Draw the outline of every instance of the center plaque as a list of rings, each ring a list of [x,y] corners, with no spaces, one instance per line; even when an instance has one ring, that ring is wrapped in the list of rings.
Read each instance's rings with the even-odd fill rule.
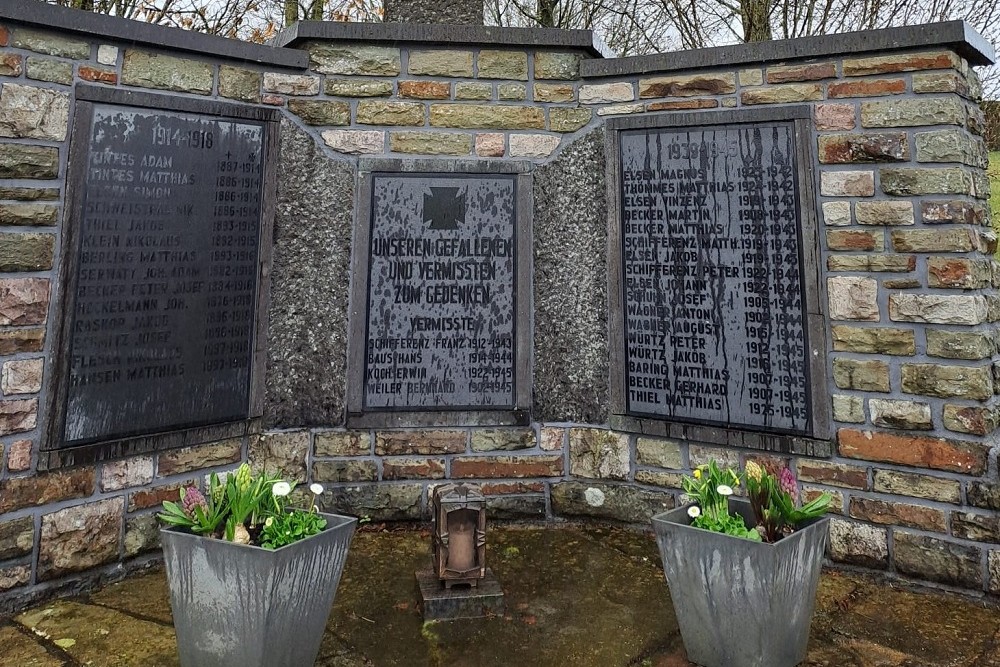
[[[521,402],[517,390],[518,370],[524,350],[518,339],[523,333],[518,325],[519,286],[519,175],[511,174],[404,173],[375,172],[370,175],[370,223],[367,230],[366,288],[363,335],[356,336],[355,345],[363,341],[363,364],[358,362],[360,404],[351,412],[414,413],[517,411]]]
[[[802,167],[793,119],[737,123],[658,127],[621,131],[617,137],[620,160],[618,176],[622,377],[620,389],[625,415],[772,433],[814,435],[809,305],[816,284],[808,286],[804,258]]]

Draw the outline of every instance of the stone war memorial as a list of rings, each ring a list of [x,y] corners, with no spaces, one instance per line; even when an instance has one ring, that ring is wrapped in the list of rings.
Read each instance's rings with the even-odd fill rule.
[[[681,477],[711,459],[739,468],[750,462],[793,469],[803,499],[832,495],[827,562],[993,599],[1000,594],[1000,483],[998,479],[1000,270],[987,205],[989,190],[977,67],[993,63],[993,48],[966,24],[954,22],[627,58],[612,58],[588,31],[397,23],[298,22],[267,45],[256,45],[20,0],[5,0],[0,15],[0,615],[83,589],[162,559],[156,512],[184,486],[247,463],[302,484],[322,483],[321,509],[374,522],[430,522],[434,487],[469,482],[481,489],[490,521],[590,519],[649,527],[652,515],[683,505]]]

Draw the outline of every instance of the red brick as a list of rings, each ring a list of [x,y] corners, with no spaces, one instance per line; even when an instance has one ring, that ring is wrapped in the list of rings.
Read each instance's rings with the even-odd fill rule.
[[[30,477],[9,478],[0,482],[0,515],[19,509],[46,505],[65,500],[87,497],[93,494],[96,486],[95,468],[83,468],[66,471],[45,473]]]
[[[117,75],[115,71],[111,70],[106,70],[85,66],[80,66],[78,73],[81,78],[90,81],[99,82],[109,84],[117,84]]]
[[[796,66],[781,66],[768,68],[766,76],[767,82],[772,84],[779,83],[810,81],[836,77],[836,68],[834,63],[821,63]]]
[[[164,500],[177,501],[179,497],[179,491],[181,487],[192,486],[196,485],[196,481],[192,479],[185,482],[181,482],[173,484],[146,489],[129,494],[128,501],[127,511],[131,512],[160,506]]]
[[[414,81],[400,81],[398,85],[398,96],[402,98],[425,99],[448,99],[450,96],[450,84],[446,82]]]
[[[718,107],[718,101],[713,99],[690,99],[692,100],[671,101],[650,103],[646,105],[646,111],[692,110],[699,109],[706,109]]]
[[[836,98],[869,97],[903,94],[906,90],[906,82],[902,79],[880,79],[872,80],[830,83],[828,87],[828,98]]]
[[[831,485],[841,487],[864,490],[868,488],[868,476],[866,468],[828,462],[800,460],[797,467],[799,480],[805,482],[811,482]]]
[[[563,475],[563,457],[559,455],[542,455],[540,456],[508,456],[486,457],[460,457],[453,460],[451,470],[453,478],[518,478],[541,477],[555,477]]]
[[[263,94],[261,98],[261,102],[268,105],[275,106],[284,106],[286,100],[283,96],[271,94]]]
[[[854,129],[856,125],[856,106],[849,104],[816,104],[814,108],[814,117],[817,130],[847,130]]]
[[[381,456],[415,454],[425,455],[465,453],[467,436],[466,431],[456,430],[439,430],[437,431],[406,431],[376,432],[375,453]]]
[[[882,525],[904,526],[939,532],[947,532],[947,523],[945,513],[940,510],[929,507],[884,501],[879,499],[852,497],[850,503],[849,513],[851,517]]]
[[[892,434],[875,431],[863,431],[845,428],[837,431],[840,455],[850,458],[876,461],[976,475],[982,475],[986,470],[989,446],[983,443],[971,442],[924,436]]]
[[[0,47],[4,47],[8,45],[9,41],[9,32],[4,26],[0,25]]]
[[[865,231],[831,230],[827,232],[827,242],[830,250],[858,251],[869,251],[880,250],[878,240],[881,233]]]
[[[952,52],[941,52],[914,54],[898,57],[890,56],[844,60],[844,76],[860,76],[921,70],[956,68],[958,59]]]
[[[545,485],[541,482],[502,482],[500,483],[487,483],[481,485],[481,489],[484,495],[504,495],[513,494],[540,493],[544,492]]]
[[[383,480],[422,479],[443,479],[445,475],[445,464],[444,459],[384,459],[383,467]]]

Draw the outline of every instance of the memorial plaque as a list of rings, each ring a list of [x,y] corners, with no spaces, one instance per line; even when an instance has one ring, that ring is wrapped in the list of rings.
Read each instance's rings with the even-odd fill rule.
[[[362,399],[365,410],[423,410],[508,409],[515,405],[515,294],[517,182],[514,175],[480,175],[375,173],[372,177],[364,372]]]
[[[62,446],[243,419],[249,417],[262,208],[262,176],[266,123],[195,114],[96,103],[92,108],[89,137],[78,160],[84,160],[74,245],[76,271],[67,278],[68,305],[72,313],[65,336],[69,360]]]
[[[794,122],[782,121],[731,125],[654,128],[621,132],[621,218],[625,404],[628,415],[806,435],[811,430],[811,403],[798,176]]]

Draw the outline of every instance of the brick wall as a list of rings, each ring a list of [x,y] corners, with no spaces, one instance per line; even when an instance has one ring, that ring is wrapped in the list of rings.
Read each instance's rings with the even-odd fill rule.
[[[826,490],[835,497],[830,556],[835,561],[960,588],[1000,594],[1000,486],[997,482],[997,288],[996,238],[989,226],[978,81],[966,58],[981,58],[965,44],[903,46],[891,52],[841,56],[831,47],[772,49],[766,58],[751,50],[718,50],[692,66],[666,56],[606,61],[579,36],[553,43],[520,31],[473,43],[399,39],[400,26],[373,26],[360,38],[343,25],[344,35],[297,35],[286,48],[236,52],[171,31],[134,43],[126,23],[111,19],[101,41],[24,22],[0,10],[0,468],[0,612],[34,595],[48,595],[156,558],[158,547],[154,512],[180,485],[247,460],[302,481],[323,481],[325,507],[378,520],[426,519],[430,486],[443,478],[482,481],[493,518],[598,517],[638,523],[680,501],[680,476],[711,457],[737,466],[751,460],[794,467],[805,498]],[[535,400],[545,415],[520,428],[344,429],[347,315],[330,316],[314,291],[296,313],[280,294],[316,279],[343,312],[348,299],[350,219],[355,205],[352,183],[360,156],[532,161],[548,186],[562,178],[569,190],[596,174],[603,183],[602,123],[608,116],[776,105],[809,104],[813,110],[812,144],[820,219],[825,227],[819,271],[827,297],[831,413],[838,431],[828,457],[796,457],[612,430],[608,406],[606,237],[593,236],[588,256],[535,247],[535,301],[566,326],[535,339]],[[280,174],[269,364],[266,434],[47,473],[35,470],[51,361],[55,298],[62,278],[56,253],[62,221],[73,84],[82,82],[281,108],[285,151],[308,145],[309,163]],[[584,215],[569,205],[554,213],[536,191],[536,220]],[[320,236],[337,215],[345,227],[321,243],[294,236],[296,229]],[[273,53],[307,53],[309,66],[295,67]],[[586,284],[545,279],[562,273],[587,277]],[[320,176],[343,186],[336,194],[314,184]],[[594,197],[591,214],[603,221],[605,201]],[[591,336],[577,345],[576,328]]]

